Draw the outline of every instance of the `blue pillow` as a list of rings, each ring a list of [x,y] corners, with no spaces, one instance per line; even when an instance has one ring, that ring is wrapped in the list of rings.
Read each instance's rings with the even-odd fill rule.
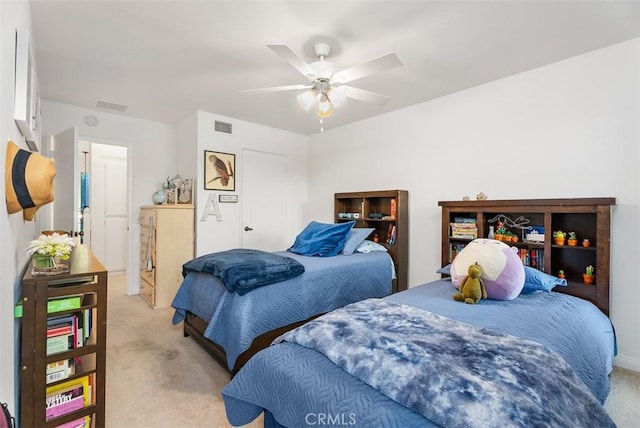
[[[437,270],[436,272],[440,274],[451,275],[450,271],[451,269],[451,264],[447,264],[447,265]]]
[[[344,247],[349,233],[355,223],[354,221],[334,224],[328,224],[311,221],[305,228],[296,238],[294,244],[287,250],[291,252],[307,256],[319,256],[323,257],[336,256]]]
[[[562,279],[528,266],[524,266],[525,272],[525,281],[522,293],[525,294],[529,294],[536,291],[551,291],[556,286],[566,286],[567,283],[566,279]]]
[[[342,255],[349,255],[353,254],[356,249],[375,229],[373,228],[352,228],[349,233],[343,250],[342,251]]]

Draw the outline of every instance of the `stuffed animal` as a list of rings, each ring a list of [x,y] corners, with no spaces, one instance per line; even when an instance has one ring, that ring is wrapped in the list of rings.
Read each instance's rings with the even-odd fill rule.
[[[482,267],[476,263],[474,265],[470,265],[468,269],[468,276],[460,287],[459,292],[453,295],[453,297],[456,301],[460,301],[469,304],[474,304],[478,302],[483,298],[487,299],[487,291],[484,282],[481,277],[483,272]]]
[[[451,277],[451,284],[455,289],[454,293],[461,289],[462,284],[467,279],[469,267],[475,263],[482,266],[482,276],[487,292],[487,298],[497,300],[511,300],[516,298],[523,289],[525,278],[524,267],[515,247],[511,247],[503,242],[492,239],[478,238],[467,244],[456,256],[452,263],[450,271]]]

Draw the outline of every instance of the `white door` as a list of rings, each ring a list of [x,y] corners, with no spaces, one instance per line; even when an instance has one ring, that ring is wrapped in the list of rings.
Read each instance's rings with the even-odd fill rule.
[[[90,211],[91,215],[90,232],[91,247],[96,256],[101,260],[110,273],[124,271],[126,267],[128,239],[127,224],[127,147],[91,143],[91,174]]]
[[[73,127],[55,135],[53,139],[53,144],[51,155],[56,167],[56,176],[54,180],[54,201],[52,205],[52,230],[79,231],[80,193],[80,174],[78,168],[79,146],[79,132],[77,127]]]
[[[278,251],[285,250],[288,246],[286,240],[286,197],[287,193],[286,182],[286,156],[244,149],[242,153],[243,164],[242,185],[242,228],[242,247],[271,251]]]

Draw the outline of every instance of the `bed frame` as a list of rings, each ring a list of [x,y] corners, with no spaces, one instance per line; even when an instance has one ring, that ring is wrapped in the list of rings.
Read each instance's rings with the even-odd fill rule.
[[[223,365],[228,370],[226,354],[223,348],[203,335],[208,325],[205,320],[190,312],[187,312],[187,316],[183,322],[183,331],[184,337],[190,336],[211,355]],[[300,326],[323,314],[319,314],[306,320],[290,324],[267,332],[255,338],[248,349],[238,356],[233,367],[230,371],[232,378],[245,363],[254,355],[261,350],[268,347],[274,339],[288,331]]]

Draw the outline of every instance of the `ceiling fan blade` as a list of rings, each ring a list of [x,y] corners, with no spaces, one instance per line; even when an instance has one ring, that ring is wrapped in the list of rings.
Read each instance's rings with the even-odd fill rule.
[[[239,91],[242,93],[250,93],[248,92],[257,93],[267,93],[283,91],[294,90],[308,89],[312,87],[311,85],[307,85],[297,84],[299,85],[294,85],[282,86],[262,88],[245,90]]]
[[[386,96],[375,93],[357,88],[349,86],[344,85],[341,87],[345,88],[346,96],[353,99],[378,105],[378,106],[382,106],[388,102],[391,98]]]
[[[294,52],[286,45],[265,45],[270,49],[287,61],[302,74],[311,80],[315,79],[315,73],[311,66],[303,60]]]
[[[348,68],[337,73],[331,78],[331,82],[340,83],[345,83],[379,72],[402,66],[403,64],[399,58],[395,53],[389,53],[389,54],[382,56],[358,65]]]

